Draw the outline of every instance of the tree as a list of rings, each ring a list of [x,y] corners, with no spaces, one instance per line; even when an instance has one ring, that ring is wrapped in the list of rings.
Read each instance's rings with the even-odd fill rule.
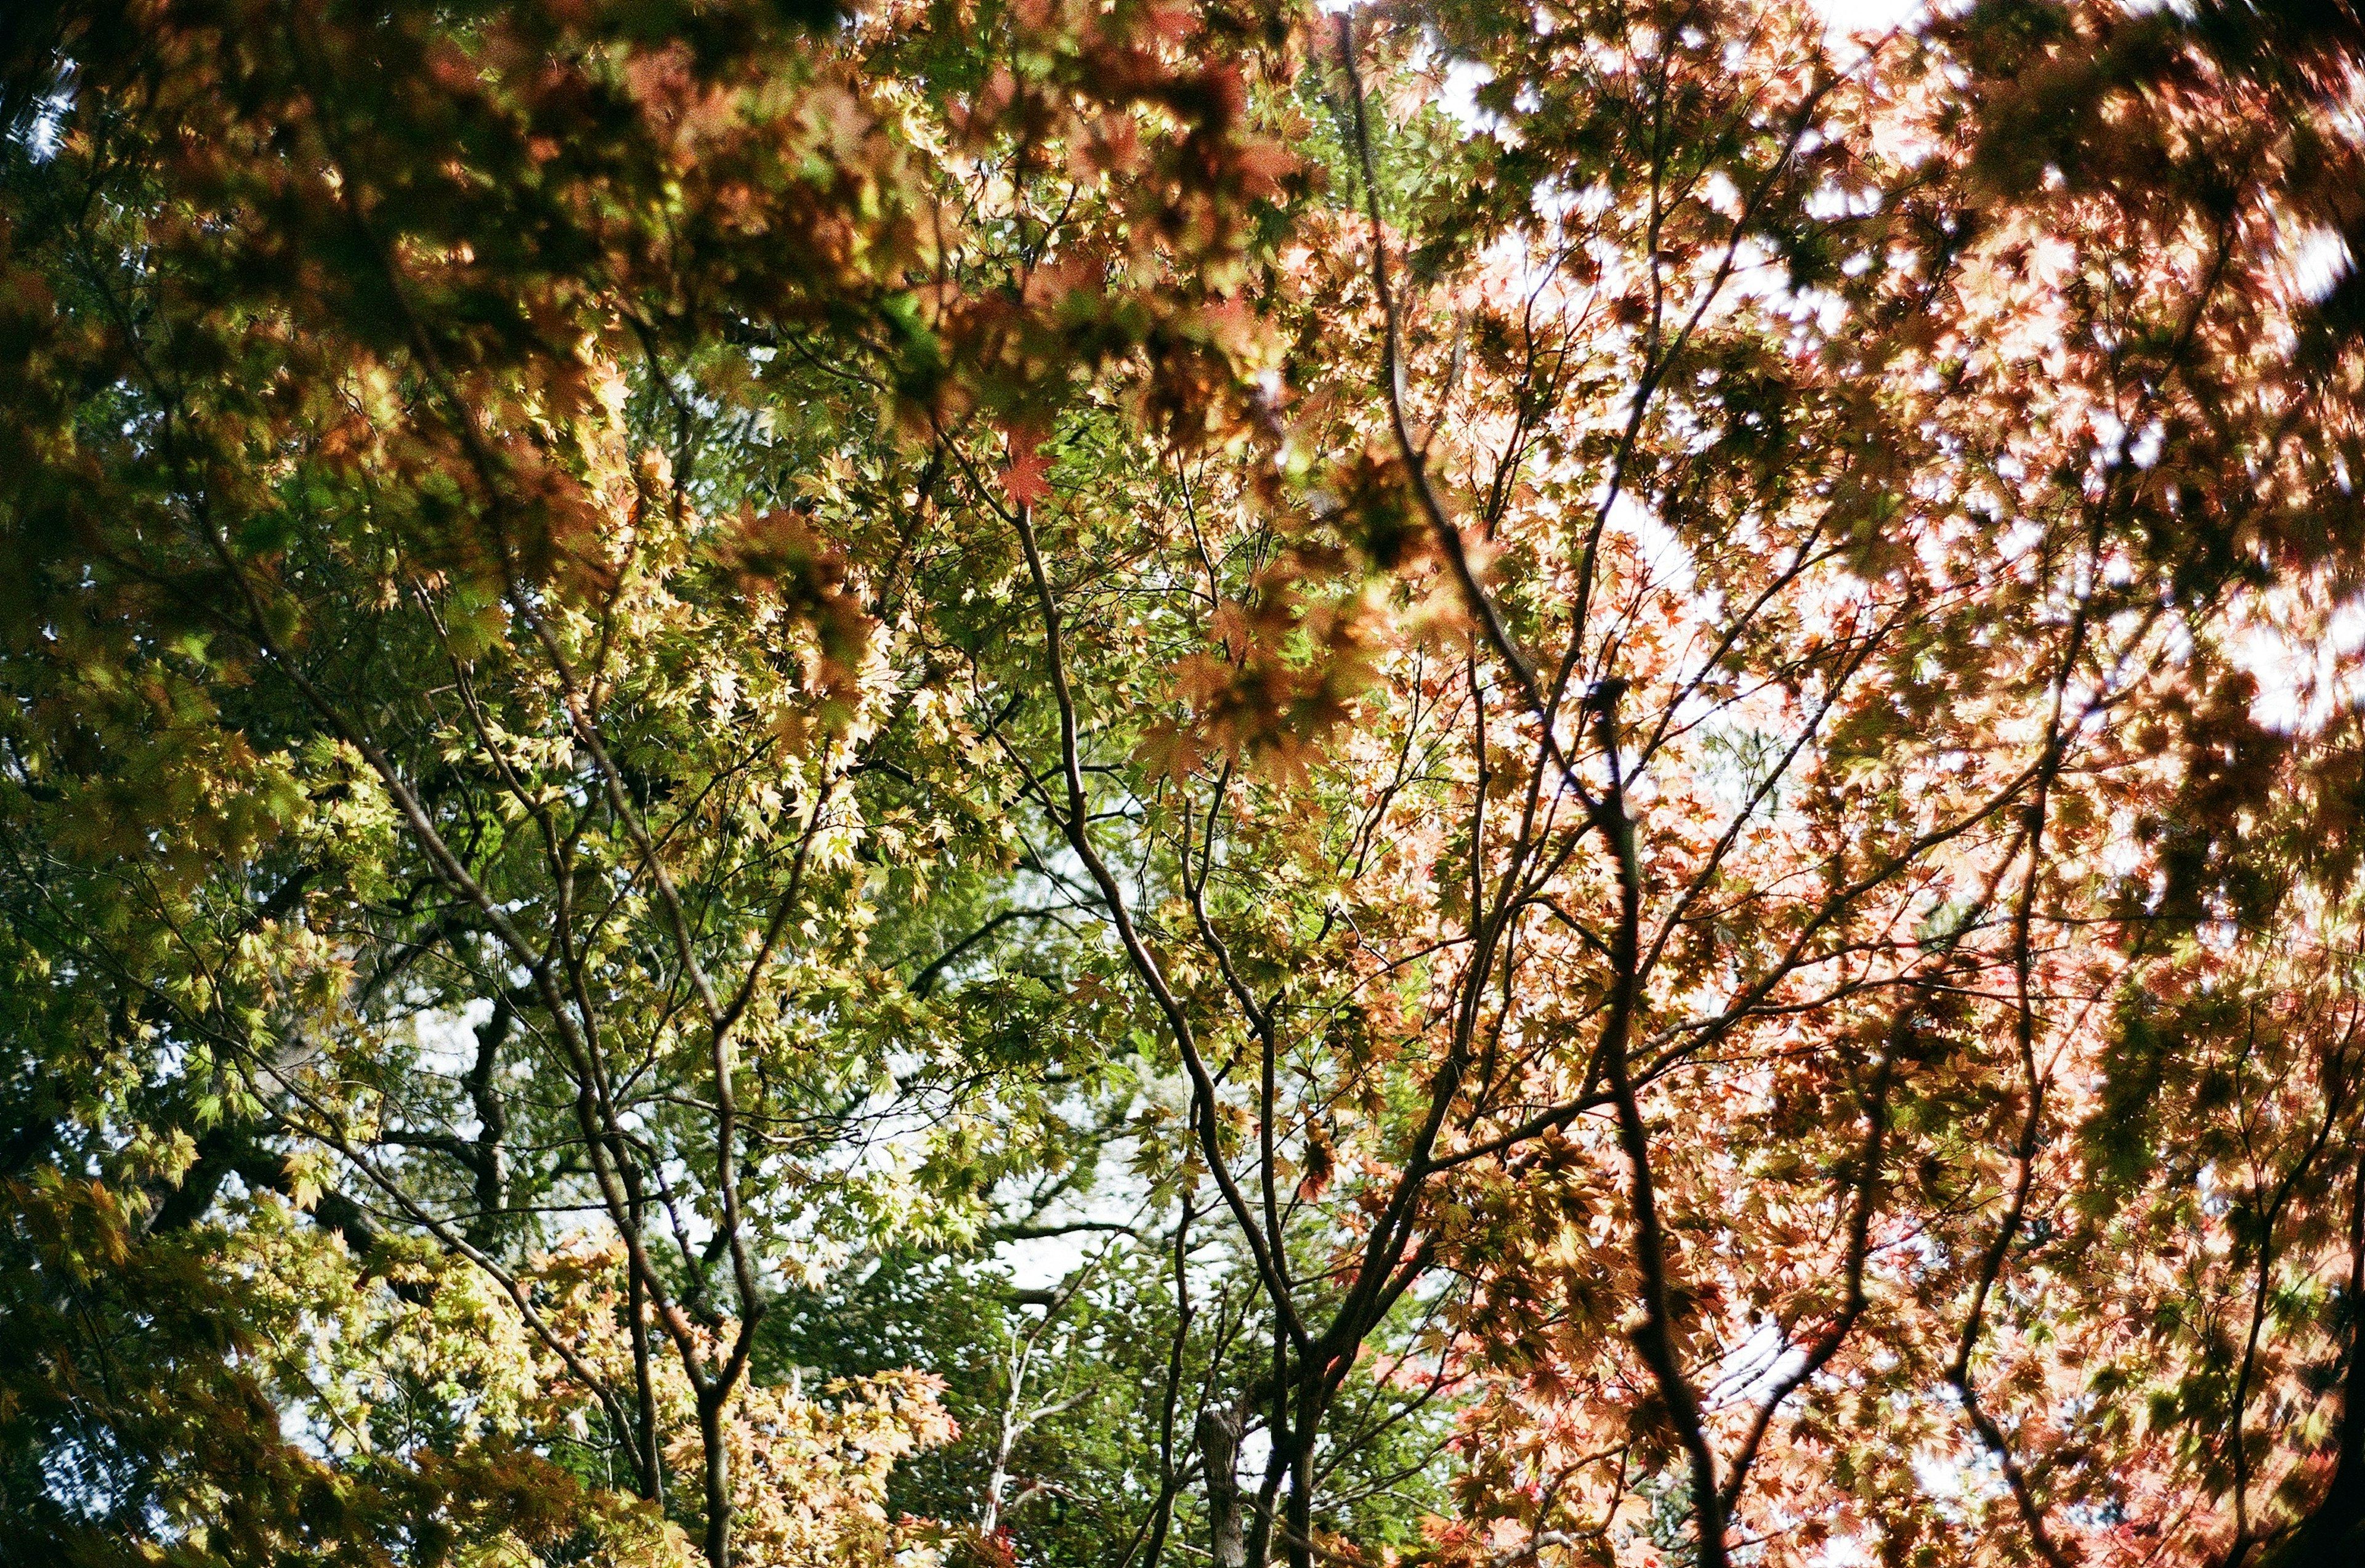
[[[1690,1561],[1881,1557],[2336,1561],[2365,1511],[2358,1376],[2357,690],[2338,662],[2262,691],[2262,660],[2346,636],[2361,557],[2353,271],[2297,272],[2357,232],[2352,38],[2340,18],[1999,5],[1852,38],[1805,8],[1448,1],[1343,13],[1145,6],[286,7],[184,1],[28,12],[7,62],[5,746],[11,1297],[39,1331],[8,1374],[6,1483],[39,1540],[247,1560],[338,1534],[373,1562],[507,1547],[633,1559],[699,1541],[713,1567],[941,1550],[981,1562]],[[179,1425],[184,1387],[237,1405],[242,1450]],[[326,1324],[328,1375],[263,1347],[300,1321]],[[1049,1287],[1019,1289],[1003,1248],[1067,1244]],[[331,1408],[379,1437],[308,1441]],[[259,1268],[290,1293],[227,1305]]]

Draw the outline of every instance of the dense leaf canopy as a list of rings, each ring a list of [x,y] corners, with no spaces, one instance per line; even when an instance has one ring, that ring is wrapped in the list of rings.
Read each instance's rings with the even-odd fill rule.
[[[2365,1555],[2365,27],[2348,5],[1982,0],[1887,15],[1735,0],[25,0],[0,29],[0,1562],[89,1564],[1255,1565],[2348,1564]]]

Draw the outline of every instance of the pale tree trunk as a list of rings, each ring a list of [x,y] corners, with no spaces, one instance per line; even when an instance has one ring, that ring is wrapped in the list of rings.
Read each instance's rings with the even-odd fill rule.
[[[1209,1521],[1210,1549],[1216,1568],[1247,1568],[1249,1555],[1244,1529],[1237,1473],[1238,1455],[1244,1424],[1239,1410],[1211,1407],[1199,1417],[1198,1435],[1205,1467]]]

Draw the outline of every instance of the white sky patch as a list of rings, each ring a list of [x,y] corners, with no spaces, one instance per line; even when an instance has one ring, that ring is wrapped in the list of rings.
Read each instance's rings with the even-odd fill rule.
[[[1105,1234],[1080,1231],[1062,1236],[1031,1238],[1002,1244],[996,1250],[997,1259],[1010,1268],[1012,1287],[1022,1290],[1052,1289],[1080,1268],[1107,1242]]]
[[[411,1022],[421,1069],[456,1080],[473,1070],[479,1046],[475,1033],[490,1020],[496,1007],[491,1000],[477,997],[456,1010],[436,1010],[420,1013]],[[473,1126],[467,1136],[474,1136]]]
[[[2140,434],[2127,453],[2128,460],[2139,469],[2148,469],[2157,463],[2163,451],[2166,431],[2164,422],[2155,419]]]
[[[2017,561],[2044,538],[2045,532],[2042,524],[2034,520],[2022,518],[2014,521],[1993,543],[1993,548],[2000,558],[2007,562]]]
[[[2321,303],[2353,268],[2356,262],[2341,234],[2326,227],[2308,230],[2292,248],[2290,260],[2293,284],[2302,297],[2312,303]]]
[[[1827,39],[1841,69],[1852,69],[1872,52],[1872,46],[1896,33],[1914,30],[1932,9],[1926,0],[1811,0],[1824,21]]]
[[[1724,217],[1737,220],[1742,217],[1744,207],[1741,192],[1723,169],[1716,169],[1709,172],[1700,184],[1700,195],[1703,202]]]
[[[2294,631],[2283,617],[2270,612],[2238,636],[2231,649],[2236,664],[2257,680],[2259,690],[2250,708],[2257,722],[2284,734],[2318,731],[2338,709],[2365,702],[2365,599],[2351,599],[2335,609],[2325,620],[2323,636],[2312,638]]]
[[[1502,117],[1480,106],[1476,101],[1476,91],[1495,79],[1495,72],[1482,62],[1457,59],[1448,65],[1438,105],[1440,110],[1453,119],[1467,132],[1491,134],[1503,127]]]
[[[1688,594],[1696,583],[1693,555],[1678,536],[1664,525],[1653,511],[1634,499],[1630,493],[1622,491],[1610,502],[1607,521],[1608,529],[1632,539],[1653,586]]]
[[[65,117],[72,111],[74,100],[73,85],[71,77],[41,100],[21,133],[23,142],[35,162],[47,162],[55,152],[60,143]]]
[[[1881,206],[1880,192],[1875,188],[1852,189],[1835,182],[1825,182],[1810,194],[1805,205],[1809,216],[1822,220],[1831,220],[1844,216],[1866,217],[1876,214]]]
[[[1738,1405],[1756,1405],[1779,1379],[1789,1375],[1807,1359],[1805,1350],[1788,1342],[1778,1325],[1763,1320],[1724,1357],[1725,1373],[1708,1392],[1706,1403],[1709,1409],[1720,1410]]]
[[[2126,428],[2123,421],[2110,409],[2097,408],[2089,411],[2088,420],[2095,439],[2098,454],[2104,465],[2115,465],[2121,458],[2124,450]]]

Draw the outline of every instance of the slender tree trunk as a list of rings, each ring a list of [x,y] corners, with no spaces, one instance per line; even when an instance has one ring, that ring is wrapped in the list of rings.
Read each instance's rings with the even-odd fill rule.
[[[628,1307],[634,1372],[637,1429],[633,1435],[639,1492],[644,1498],[662,1506],[664,1499],[664,1481],[653,1378],[651,1338],[645,1312],[645,1292],[639,1273],[628,1268]]]
[[[988,1479],[985,1506],[980,1523],[981,1533],[990,1537],[999,1529],[1010,1476],[1010,1460],[1024,1424],[1021,1414],[1028,1357],[1017,1333],[1014,1328],[1009,1361],[1010,1387],[1001,1420],[992,1469]]]
[[[1189,1228],[1195,1213],[1186,1191],[1174,1238],[1173,1270],[1176,1326],[1171,1344],[1160,1426],[1160,1492],[1151,1516],[1142,1568],[1159,1568],[1171,1525],[1178,1482],[1175,1445],[1176,1413],[1182,1381],[1183,1359],[1194,1311],[1189,1294],[1187,1268]]]
[[[1210,1551],[1216,1568],[1247,1568],[1250,1555],[1243,1523],[1237,1469],[1243,1423],[1239,1409],[1210,1407],[1200,1417],[1197,1432],[1204,1462],[1209,1519]]]
[[[1289,1338],[1277,1315],[1275,1324],[1270,1405],[1267,1417],[1270,1439],[1263,1475],[1248,1522],[1247,1552],[1253,1568],[1264,1568],[1272,1560],[1272,1545],[1279,1491],[1288,1467],[1288,1437],[1295,1428],[1292,1419]]]
[[[729,1395],[727,1388],[701,1391],[698,1401],[704,1466],[705,1512],[704,1554],[710,1568],[730,1568],[732,1511],[727,1458],[723,1429],[723,1413]]]
[[[1613,1094],[1620,1144],[1629,1169],[1635,1258],[1642,1282],[1644,1319],[1632,1337],[1659,1389],[1669,1423],[1688,1458],[1698,1568],[1726,1568],[1729,1559],[1714,1455],[1703,1423],[1698,1396],[1681,1363],[1668,1244],[1658,1213],[1651,1159],[1651,1135],[1629,1067],[1630,1033],[1638,1001],[1642,972],[1640,933],[1642,886],[1635,820],[1628,812],[1618,747],[1617,700],[1625,684],[1606,682],[1586,700],[1595,716],[1598,744],[1610,767],[1610,785],[1602,801],[1597,823],[1614,854],[1620,911],[1611,944],[1612,999],[1598,1048],[1604,1075]]]
[[[1284,1514],[1285,1534],[1283,1549],[1290,1568],[1313,1568],[1312,1529],[1313,1453],[1322,1409],[1317,1370],[1308,1379],[1308,1386],[1301,1388],[1298,1428],[1291,1445],[1289,1487]]]

